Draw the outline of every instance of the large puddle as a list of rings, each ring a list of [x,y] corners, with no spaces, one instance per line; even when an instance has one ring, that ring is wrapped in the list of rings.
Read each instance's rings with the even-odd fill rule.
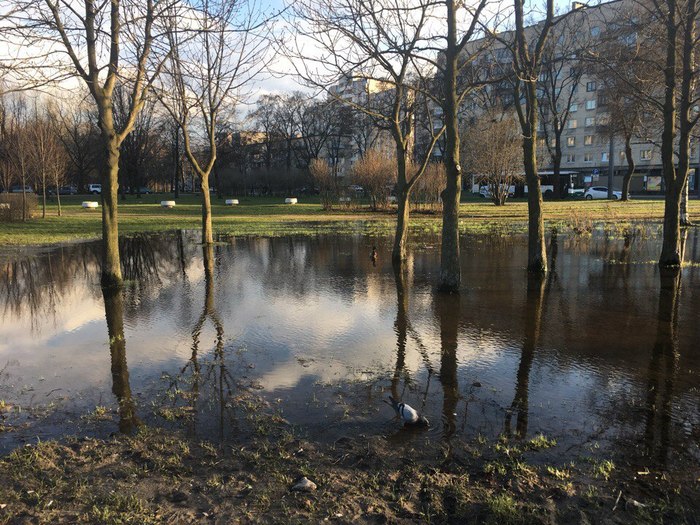
[[[554,270],[544,282],[529,281],[525,271],[526,247],[524,238],[464,237],[462,243],[463,292],[460,297],[436,294],[433,288],[439,263],[439,238],[415,238],[406,274],[395,276],[389,261],[391,239],[361,236],[223,239],[209,251],[201,247],[196,231],[123,238],[125,294],[104,296],[99,286],[99,243],[76,244],[28,257],[16,256],[0,263],[0,453],[24,443],[75,434],[108,435],[140,422],[181,427],[196,437],[219,441],[240,435],[242,392],[256,391],[280,416],[315,439],[331,441],[343,435],[382,435],[401,443],[424,442],[425,433],[402,431],[384,401],[390,393],[426,413],[435,443],[505,435],[530,438],[540,433],[557,440],[556,454],[564,456],[598,455],[626,459],[638,465],[667,467],[700,460],[700,255],[697,232],[690,232],[686,244],[687,267],[679,273],[662,274],[655,264],[660,242],[648,233],[610,239],[602,234],[587,239],[560,236],[550,247]],[[375,244],[381,256],[375,266],[368,255]]]

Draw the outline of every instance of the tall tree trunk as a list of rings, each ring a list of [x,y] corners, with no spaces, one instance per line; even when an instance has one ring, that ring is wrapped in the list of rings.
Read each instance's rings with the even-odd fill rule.
[[[554,195],[556,199],[561,199],[567,196],[565,190],[569,189],[564,187],[561,178],[561,162],[562,156],[561,139],[562,131],[558,129],[555,129],[555,146],[554,155],[552,156],[553,166]]]
[[[404,143],[401,131],[397,126],[393,131],[397,160],[397,220],[396,229],[392,254],[392,262],[395,267],[399,269],[406,257],[407,234],[408,230],[410,207],[410,193],[411,189],[408,185],[406,172],[407,168],[406,157],[407,153],[403,145]]]
[[[528,272],[536,274],[544,274],[547,270],[547,262],[543,214],[542,208],[543,204],[540,181],[537,171],[536,146],[536,131],[529,136],[524,136],[523,141],[524,165],[528,190]],[[536,121],[531,128],[536,130]]]
[[[22,221],[26,223],[27,215],[27,209],[26,186],[26,179],[24,175],[22,177]]]
[[[213,235],[211,209],[211,199],[209,187],[208,174],[205,176],[201,176],[202,204],[202,244],[213,244]]]
[[[667,187],[666,191],[665,200],[662,247],[661,255],[659,263],[661,267],[669,267],[680,266],[682,262],[681,258],[680,249],[680,195],[672,188]]]
[[[42,168],[42,219],[45,219],[46,217],[47,192],[46,191],[46,178],[45,174]]]
[[[666,55],[664,71],[664,83],[663,126],[661,151],[663,175],[665,184],[665,202],[662,249],[659,262],[660,267],[679,266],[681,262],[679,246],[680,229],[679,224],[680,202],[680,192],[675,189],[675,184],[677,176],[674,160],[674,145],[676,133],[676,99],[677,91],[676,86],[677,44],[678,28],[676,22],[676,0],[666,0],[665,4],[668,10],[665,14],[666,34]]]
[[[60,193],[58,182],[58,180],[56,180],[56,187],[57,205],[57,209],[58,209],[57,213],[60,218],[62,215],[62,211]]]
[[[120,287],[123,283],[120,260],[118,237],[118,182],[120,150],[114,135],[105,137],[105,132],[103,132],[104,149],[102,157],[101,175],[102,225],[102,267],[101,284],[103,288]]]
[[[457,78],[457,28],[456,15],[457,7],[454,0],[447,0],[447,42],[445,54],[444,105],[443,111],[445,127],[445,152],[446,186],[442,193],[443,209],[443,218],[441,248],[441,260],[439,290],[455,293],[459,292],[461,283],[459,235],[459,212],[462,178],[460,160],[458,117]]]
[[[687,177],[681,193],[680,212],[680,226],[685,227],[692,226],[693,224],[690,218],[688,210],[689,186],[689,181]]]
[[[392,254],[392,262],[395,267],[400,267],[406,259],[407,238],[409,221],[410,193],[405,183],[397,185],[397,203],[398,205],[396,229]]]
[[[631,179],[634,173],[635,167],[635,163],[631,146],[631,135],[627,134],[625,137],[625,153],[627,164],[627,171],[623,179],[622,188],[622,194],[621,201],[627,201],[628,199]]]
[[[176,130],[175,145],[175,162],[173,178],[173,186],[174,198],[179,199],[180,182],[182,178],[181,174],[182,168],[182,160],[180,150],[180,130],[178,127]]]

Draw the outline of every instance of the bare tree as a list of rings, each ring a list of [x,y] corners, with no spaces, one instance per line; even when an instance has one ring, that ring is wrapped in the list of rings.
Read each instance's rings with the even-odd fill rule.
[[[584,65],[579,58],[590,43],[588,38],[589,32],[575,26],[574,18],[567,18],[559,25],[555,27],[544,48],[539,80],[540,101],[538,105],[542,126],[542,137],[548,153],[551,159],[554,183],[554,196],[559,199],[565,196],[560,177],[563,145],[562,140],[564,130],[569,119],[577,87],[583,75]]]
[[[11,167],[11,150],[10,146],[11,128],[10,130],[11,117],[8,106],[8,98],[4,95],[0,94],[0,188],[5,192],[9,192],[13,181],[13,171]]]
[[[446,8],[446,32],[440,61],[434,62],[442,85],[442,95],[439,101],[445,126],[445,147],[444,158],[447,180],[447,185],[442,194],[443,208],[443,218],[441,248],[440,289],[449,292],[458,292],[461,285],[460,251],[459,244],[459,208],[461,196],[462,170],[460,158],[459,109],[465,98],[478,84],[478,71],[475,75],[474,65],[475,59],[488,41],[484,41],[479,45],[470,44],[485,24],[482,15],[488,3],[487,0],[480,0],[470,3],[457,0],[446,0],[438,2]],[[466,30],[460,33],[458,26],[458,19]]]
[[[31,175],[32,161],[32,148],[33,148],[30,131],[29,117],[25,99],[21,96],[16,96],[11,103],[11,130],[9,136],[9,167],[13,171],[14,175],[13,179],[20,185],[22,197],[22,220],[23,222],[30,218],[28,211],[27,198],[28,183]]]
[[[12,14],[7,18],[8,27],[4,34],[33,46],[25,61],[12,64],[21,81],[37,84],[77,77],[84,81],[96,106],[101,139],[101,149],[98,163],[102,184],[102,227],[103,249],[101,282],[104,288],[122,285],[118,239],[118,194],[119,147],[132,129],[137,116],[143,105],[152,80],[159,70],[157,66],[151,70],[148,66],[149,58],[156,39],[152,30],[154,22],[168,3],[154,0],[114,0],[108,2],[61,0],[14,1]],[[128,115],[120,128],[116,125],[114,110],[114,93],[117,83],[129,80],[131,94]]]
[[[555,15],[554,0],[546,0],[543,19],[533,26],[526,26],[526,4],[521,0],[514,0],[514,31],[499,36],[499,40],[510,52],[512,59],[512,77],[515,106],[522,133],[523,160],[526,181],[528,188],[528,271],[537,274],[547,273],[547,266],[541,186],[538,171],[538,147],[539,105],[538,80],[546,60],[546,53],[553,31],[557,25],[563,25],[570,13],[560,16]]]
[[[423,68],[415,61],[429,45],[422,33],[433,18],[435,9],[432,2],[419,0],[305,0],[294,4],[294,14],[304,22],[304,37],[314,43],[316,53],[309,53],[301,47],[286,50],[291,56],[305,59],[298,71],[306,82],[325,91],[334,99],[370,116],[376,124],[387,130],[393,139],[397,166],[397,191],[398,217],[392,255],[394,264],[401,264],[406,256],[406,243],[410,208],[409,203],[411,191],[427,167],[435,143],[444,130],[443,125],[431,130],[433,135],[424,156],[416,161],[416,169],[409,174],[407,166],[411,159],[414,140],[413,118],[418,91],[427,90],[421,75]],[[344,95],[343,89],[362,88],[362,96]]]
[[[331,210],[336,201],[337,191],[337,181],[328,162],[323,159],[312,159],[309,165],[309,170],[314,182],[319,189],[322,206],[324,210]]]
[[[266,65],[267,50],[263,36],[268,26],[256,3],[243,0],[199,0],[170,10],[165,22],[169,45],[168,58],[158,96],[182,131],[184,152],[199,179],[202,196],[202,242],[210,245],[213,241],[209,179],[217,159],[217,135],[219,119],[223,112],[236,104],[244,88]]]
[[[85,191],[91,175],[97,167],[98,148],[101,138],[96,123],[96,115],[91,115],[90,111],[82,101],[74,104],[56,104],[53,110],[54,117],[60,124],[60,131],[59,136],[69,160],[71,177],[79,192]]]
[[[120,145],[119,174],[122,199],[126,198],[126,192],[135,193],[140,199],[142,191],[146,184],[146,167],[150,159],[154,156],[157,139],[155,127],[155,96],[144,101],[143,107],[134,121],[132,130]],[[130,108],[132,104],[130,91],[126,85],[118,85],[115,90],[114,103],[115,121],[118,127],[122,127],[129,116]]]
[[[42,218],[46,218],[46,204],[47,192],[51,182],[54,186],[58,201],[58,214],[61,215],[59,183],[65,172],[65,152],[58,136],[57,127],[50,111],[46,107],[42,112],[35,103],[33,119],[29,129],[29,138],[32,143],[30,153],[34,173],[42,191]]]
[[[440,162],[431,162],[415,188],[413,194],[413,199],[414,209],[418,209],[426,207],[429,209],[440,210],[441,204],[441,199],[440,195],[446,184],[446,178],[444,165]]]
[[[277,95],[271,95],[267,94],[259,97],[256,104],[256,108],[251,115],[255,126],[255,130],[263,133],[264,158],[265,168],[270,169],[272,165],[275,140],[278,134],[276,116],[277,106],[281,97]]]
[[[497,205],[504,205],[513,185],[519,177],[523,164],[519,125],[514,115],[495,108],[486,112],[466,130],[463,141],[466,152],[465,165],[471,173],[475,174],[476,180],[487,186],[493,202]]]
[[[627,52],[625,46],[617,46],[621,53],[610,53],[609,47],[590,54],[604,68],[605,72],[625,84],[635,97],[642,100],[657,112],[661,119],[661,157],[665,191],[665,202],[662,246],[659,262],[660,267],[674,267],[682,264],[681,234],[681,204],[687,193],[687,185],[690,166],[690,143],[693,131],[700,117],[697,107],[700,97],[697,87],[698,73],[696,52],[698,44],[697,23],[700,12],[700,3],[696,0],[655,0],[647,3],[640,0],[618,10],[618,16],[625,22]],[[643,77],[636,76],[633,70],[640,67],[648,73]],[[628,55],[628,59],[619,60],[622,52]]]

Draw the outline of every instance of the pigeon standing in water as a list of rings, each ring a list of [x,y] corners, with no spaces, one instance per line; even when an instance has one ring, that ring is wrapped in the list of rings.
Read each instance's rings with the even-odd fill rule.
[[[428,426],[429,422],[425,417],[421,415],[413,408],[409,405],[402,402],[398,402],[389,396],[390,404],[395,411],[398,417],[407,425]]]

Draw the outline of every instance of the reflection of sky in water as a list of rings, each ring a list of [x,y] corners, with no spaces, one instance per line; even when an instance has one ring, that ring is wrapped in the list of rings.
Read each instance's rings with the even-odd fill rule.
[[[509,413],[515,430],[517,418],[527,417],[526,436],[543,432],[573,446],[597,439],[612,445],[645,438],[657,443],[670,436],[671,447],[685,446],[700,434],[698,379],[700,359],[696,351],[700,335],[697,267],[684,270],[679,302],[675,357],[652,359],[654,344],[658,340],[659,276],[654,264],[641,264],[656,257],[655,241],[559,240],[555,275],[534,302],[526,291],[524,242],[500,239],[464,239],[463,274],[466,287],[456,310],[441,309],[432,288],[439,259],[434,238],[413,251],[407,283],[405,362],[397,386],[406,401],[423,407],[436,432],[448,423],[457,427],[457,436],[503,433]],[[389,392],[396,365],[398,328],[396,281],[387,260],[372,268],[368,255],[373,243],[388,255],[390,240],[328,236],[314,239],[241,239],[215,246],[214,305],[223,322],[226,356],[239,351],[244,368],[230,370],[235,377],[254,383],[270,400],[281,399],[284,417],[321,435],[360,429],[365,433],[385,433],[393,427],[390,410],[380,401]],[[19,440],[74,432],[71,425],[98,403],[114,407],[109,343],[94,244],[34,258],[22,266],[15,260],[7,264],[3,284],[8,292],[0,301],[0,398],[27,408],[59,403],[61,413],[27,420],[28,427],[0,434],[0,447],[7,448]],[[205,305],[205,272],[197,237],[172,235],[125,241],[129,285],[125,294],[124,324],[130,383],[142,411],[163,386],[161,374],[178,375],[192,355],[192,330]],[[211,357],[217,339],[213,324],[208,320],[201,331],[199,357]],[[456,373],[450,372],[450,353],[445,354],[446,326],[457,330]],[[670,424],[648,409],[652,401],[670,411]],[[689,258],[698,263],[696,234],[689,239]],[[532,307],[541,312],[540,330],[532,331]],[[216,425],[204,422],[199,432],[205,435]],[[657,399],[648,397],[650,385],[659,390]],[[530,362],[524,349],[534,341]],[[454,388],[454,400],[445,396],[447,389]],[[607,264],[627,258],[632,264]],[[525,408],[517,398],[525,391]],[[697,443],[688,452],[697,457]],[[340,403],[338,387],[345,389]],[[25,276],[34,275],[31,286]]]

